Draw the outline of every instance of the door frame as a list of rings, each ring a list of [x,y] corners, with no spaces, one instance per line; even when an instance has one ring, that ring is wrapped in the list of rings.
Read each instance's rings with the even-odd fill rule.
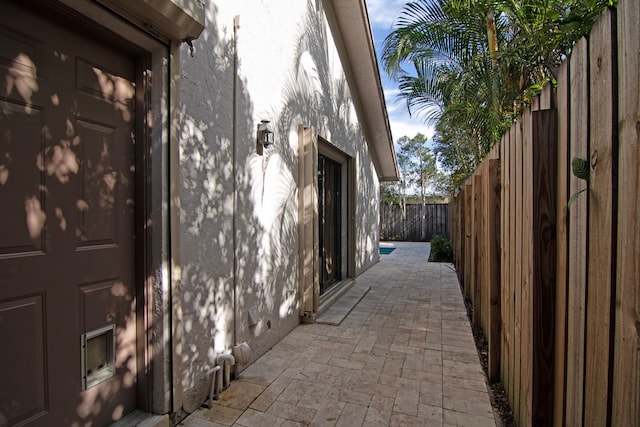
[[[356,187],[356,176],[355,159],[332,144],[323,138],[319,137],[317,153],[333,160],[341,165],[341,204],[342,208],[341,217],[341,256],[342,260],[341,269],[342,281],[355,277],[356,266],[355,261],[355,250],[356,246],[355,231],[355,203],[357,194]]]
[[[176,76],[179,76],[179,45],[153,34],[142,31],[128,20],[99,4],[88,0],[43,0],[69,16],[86,20],[103,32],[106,38],[139,51],[136,62],[136,170],[135,231],[136,283],[137,407],[144,411],[159,414],[174,412],[181,407],[180,366],[171,360],[179,360],[174,349],[180,346],[172,342],[177,325],[179,305],[174,294],[179,293],[179,282],[173,281],[172,267],[179,266],[177,227],[172,227],[179,218],[178,206],[171,200],[178,200],[177,190],[171,187],[170,182],[178,182],[178,143],[170,128],[179,106],[179,90]]]
[[[356,276],[356,225],[355,221],[356,195],[356,160],[317,134],[314,128],[300,125],[298,133],[298,184],[299,234],[298,245],[299,267],[299,315],[304,322],[314,322],[321,304],[319,276],[319,240],[318,181],[318,153],[341,164],[342,200],[343,211],[341,215],[342,280],[322,298],[328,297],[340,289],[341,284]]]

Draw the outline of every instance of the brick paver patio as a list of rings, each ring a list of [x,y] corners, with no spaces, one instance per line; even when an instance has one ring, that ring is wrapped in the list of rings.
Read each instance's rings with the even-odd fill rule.
[[[429,243],[395,243],[382,245],[396,248],[390,255],[381,255],[381,261],[357,278],[354,289],[363,288],[363,296],[339,325],[315,324],[302,324],[243,372],[220,397],[212,409],[201,408],[180,424],[187,427],[240,426],[287,426],[300,425],[323,426],[440,426],[457,425],[479,427],[496,425],[487,390],[485,377],[481,368],[456,275],[451,264],[427,263]]]

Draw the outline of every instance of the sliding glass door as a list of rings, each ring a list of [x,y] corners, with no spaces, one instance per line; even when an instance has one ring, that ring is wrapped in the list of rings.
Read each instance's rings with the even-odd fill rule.
[[[341,240],[341,220],[342,216],[341,189],[342,165],[320,154],[318,160],[319,233],[320,267],[320,294],[323,294],[342,279],[341,274],[342,267],[341,252],[342,247]]]

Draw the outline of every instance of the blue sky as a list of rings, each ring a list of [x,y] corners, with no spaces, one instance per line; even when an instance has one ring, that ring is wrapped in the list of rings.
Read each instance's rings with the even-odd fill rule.
[[[418,133],[422,133],[430,139],[433,134],[432,128],[424,124],[424,121],[418,117],[410,117],[407,111],[405,102],[398,100],[397,83],[389,79],[384,70],[380,57],[381,52],[384,39],[390,31],[394,22],[406,0],[366,0],[378,60],[392,134],[395,143],[401,137],[405,135],[411,137]]]

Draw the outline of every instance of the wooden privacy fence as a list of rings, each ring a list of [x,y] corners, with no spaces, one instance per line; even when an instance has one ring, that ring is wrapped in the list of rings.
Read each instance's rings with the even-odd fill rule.
[[[406,218],[403,214],[402,207],[399,205],[382,204],[380,208],[380,240],[410,241],[430,241],[434,235],[444,235],[449,237],[449,225],[448,204],[406,204]]]
[[[502,380],[518,425],[592,425],[637,426],[640,419],[640,31],[640,1],[620,0],[617,10],[607,10],[594,25],[589,40],[581,39],[560,69],[556,93],[547,88],[490,153],[450,206],[450,223],[455,263],[465,296],[473,303],[473,323],[482,327],[489,344],[489,381]],[[586,160],[591,173],[588,181],[575,177],[570,166],[574,157]]]

